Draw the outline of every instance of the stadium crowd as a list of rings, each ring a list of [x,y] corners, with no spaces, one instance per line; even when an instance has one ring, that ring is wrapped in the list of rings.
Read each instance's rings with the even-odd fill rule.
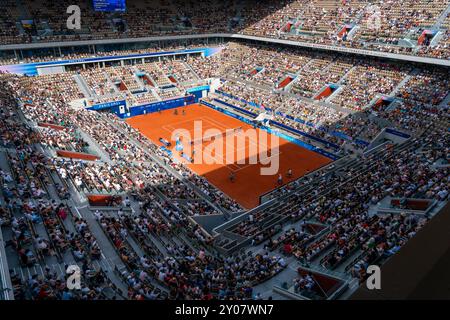
[[[44,42],[147,37],[153,35],[176,35],[181,34],[229,32],[323,44],[442,58],[448,58],[448,19],[445,15],[449,4],[447,0],[425,0],[400,3],[393,1],[348,1],[286,0],[275,3],[268,0],[258,1],[232,1],[227,5],[220,1],[197,2],[195,6],[183,5],[177,0],[160,0],[155,2],[131,0],[127,5],[127,11],[113,18],[102,12],[96,12],[86,4],[80,4],[86,27],[76,33],[67,30],[60,20],[54,18],[66,10],[67,5],[63,2],[53,5],[49,5],[42,1],[27,2],[21,7],[17,7],[15,1],[6,1],[4,7],[7,14],[2,17],[0,40],[3,44],[35,42]],[[440,31],[443,35],[438,43],[434,43],[422,34],[425,30]],[[32,23],[21,24],[20,18],[27,17]],[[42,32],[48,27],[52,32]]]
[[[16,273],[12,276],[16,297],[35,299],[103,299],[110,289],[117,298],[121,294],[107,276],[92,263],[101,259],[101,248],[88,221],[73,214],[69,202],[74,192],[80,196],[99,195],[119,196],[123,201],[105,210],[93,210],[96,222],[125,267],[114,270],[126,285],[129,299],[250,299],[254,297],[253,287],[280,273],[286,266],[285,255],[294,257],[306,264],[317,262],[326,269],[334,269],[346,262],[349,273],[362,281],[366,276],[365,266],[382,261],[393,254],[422,228],[430,216],[419,217],[404,212],[397,214],[375,214],[369,209],[386,199],[416,198],[447,202],[450,183],[447,166],[437,166],[438,161],[449,163],[448,106],[440,105],[448,95],[448,75],[440,70],[395,66],[385,63],[265,47],[232,43],[210,58],[191,57],[183,61],[167,61],[34,77],[24,77],[7,74],[0,75],[0,138],[6,165],[2,165],[0,173],[3,201],[0,210],[0,224],[11,229],[11,243],[21,267],[28,267],[40,262],[64,263],[70,258],[82,265],[83,276],[90,279],[80,291],[67,291],[64,277],[46,269],[42,276],[33,276],[25,282]],[[138,101],[131,91],[140,89],[142,85],[135,76],[136,70],[143,70],[160,86],[171,76],[182,83],[215,77],[222,78],[218,92],[213,96],[255,113],[271,113],[276,121],[303,132],[326,141],[325,148],[332,150],[350,143],[360,151],[355,157],[356,165],[325,177],[325,169],[279,188],[270,196],[286,202],[275,213],[270,209],[250,214],[226,231],[252,241],[253,246],[268,241],[254,252],[246,251],[225,258],[215,248],[215,240],[194,221],[196,216],[239,212],[244,209],[235,201],[181,163],[175,161],[152,141],[111,113],[96,112],[70,105],[75,100],[87,99],[74,77],[82,76],[98,101],[110,101],[122,86],[113,87],[116,82],[123,82],[128,96]],[[364,155],[356,143],[358,138],[369,144],[386,125],[407,131],[413,137],[401,146],[387,144],[372,154]],[[327,101],[312,100],[322,86],[332,82],[342,87],[340,92]],[[79,161],[54,155],[59,151],[82,152],[96,157],[96,161]],[[306,294],[314,286],[306,275],[293,280],[294,291]],[[330,28],[328,21],[314,20],[314,5],[305,12],[309,18],[306,29]],[[296,94],[277,86],[287,74],[296,75]],[[368,105],[381,95],[396,98],[391,107]],[[303,221],[311,221],[327,227],[324,232],[313,233]],[[208,26],[209,18],[196,17],[187,11],[195,25]],[[276,27],[266,20],[255,24],[253,31]],[[343,21],[357,9],[349,8],[341,12]],[[166,99],[165,91],[151,91]],[[175,92],[182,93],[183,87],[177,84]],[[288,5],[295,11],[295,2]]]

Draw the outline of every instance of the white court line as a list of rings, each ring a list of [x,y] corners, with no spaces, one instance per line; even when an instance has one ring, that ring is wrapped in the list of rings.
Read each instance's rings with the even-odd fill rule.
[[[214,124],[215,121],[210,118],[206,116],[202,116],[194,119],[189,119],[172,123],[171,123],[165,126],[174,126],[178,124],[185,123],[193,122],[205,119],[207,121],[213,124]],[[223,125],[219,123],[219,124],[223,129],[224,127]]]
[[[219,126],[225,129],[233,129],[231,128],[225,127],[220,123],[218,121],[208,117],[208,116],[203,117],[208,119],[207,120],[209,119],[210,121],[214,123],[214,122]],[[249,142],[254,144],[258,146],[258,145],[258,141],[254,142],[253,139],[248,138]],[[264,143],[263,146],[267,149],[268,149],[268,145]],[[271,134],[272,133],[267,133],[267,136],[270,136]],[[260,146],[262,143],[259,144]],[[258,140],[258,138],[256,139]]]
[[[232,128],[224,127],[223,125],[216,120],[213,119],[208,117],[208,116],[203,117],[206,118],[210,120],[211,122],[215,122],[218,126],[220,126],[225,129],[234,129]],[[253,139],[248,138],[249,142],[254,143],[252,144],[258,145],[258,141],[253,141]],[[264,143],[264,147],[267,149],[268,149],[268,145]],[[267,133],[267,136],[270,136],[271,134],[272,133]],[[259,140],[258,137],[257,140]],[[261,142],[260,145],[262,144]]]
[[[265,147],[262,151],[258,149],[258,156],[261,152],[266,151],[270,151],[274,148],[268,146],[267,144],[263,144],[264,148]],[[256,142],[248,137],[245,139],[255,146],[261,146],[262,143],[258,142]],[[245,147],[237,149],[238,148],[235,148],[235,152],[239,152],[240,151],[249,149],[250,147],[251,146],[247,145]],[[282,152],[279,151],[276,155],[281,155]],[[234,137],[238,137],[240,135],[238,134],[239,135],[234,135]],[[269,158],[273,157],[272,156],[268,157]],[[226,142],[226,139],[225,140]]]
[[[265,166],[260,163],[255,163],[257,164],[248,164],[241,166],[243,165],[235,164],[235,165],[240,167],[232,172],[238,172],[247,168],[248,167],[255,165],[259,165],[264,167]],[[271,158],[272,156],[271,157],[267,157],[267,158]],[[279,155],[274,155],[277,156]],[[281,154],[280,152],[279,154]]]
[[[184,120],[172,123],[169,124],[172,125],[176,125],[181,123],[192,122],[196,120],[196,119],[184,119]],[[197,119],[202,119],[204,117],[201,117]]]
[[[203,118],[210,122],[215,124],[223,129],[227,129],[228,128],[229,130],[229,127],[225,126],[220,122],[219,121],[212,118],[208,116],[203,116],[205,117],[201,117]]]
[[[250,149],[250,145],[246,145],[245,147],[239,149],[235,148],[231,152],[227,152],[222,155],[222,159],[218,158],[218,155],[214,154],[213,159],[215,160],[215,164],[223,164],[227,167],[233,172],[237,172],[245,169],[251,166],[256,165],[262,165],[260,163],[252,164],[240,164],[236,163],[230,164],[226,164],[226,156],[232,152],[233,154],[232,158],[234,159],[234,153],[238,153],[244,150],[246,151]],[[201,120],[210,124],[211,126],[207,126],[206,129],[213,128],[221,129],[224,131],[233,129],[226,126],[214,119],[208,116],[204,116],[195,119],[191,119],[174,123],[167,125],[162,126],[163,129],[170,133],[171,133],[176,129],[171,125],[173,125]],[[267,152],[273,150],[266,143],[258,142],[259,138],[256,138],[256,141],[247,136],[246,140],[251,144],[255,146],[260,146],[264,147],[264,151],[259,151],[256,156],[259,156],[263,152]],[[279,152],[275,154],[271,153],[272,154],[266,158],[269,159],[280,156],[283,152]],[[210,145],[206,145],[203,149],[204,150]],[[204,123],[202,125],[202,129],[205,129]],[[268,136],[272,135],[269,132],[267,135]],[[234,134],[234,137],[238,137],[238,135]],[[171,130],[167,129],[170,126]],[[248,158],[253,157],[249,155]],[[225,152],[227,149],[225,146]]]
[[[197,119],[201,120],[205,119],[209,124],[210,125],[206,126],[203,124],[202,125],[202,129],[216,128],[216,125],[211,121],[207,119],[205,118],[207,117],[202,117]],[[177,123],[174,124],[170,124],[162,126],[162,128],[171,134],[172,134],[172,132],[178,129],[172,126],[177,124]],[[196,120],[185,120],[187,121],[178,122],[178,125],[180,123],[184,123],[188,122],[192,123],[194,121],[198,121]],[[187,128],[184,129],[188,130]],[[224,128],[223,126],[222,128]]]
[[[210,165],[219,164],[223,164],[227,167],[237,166],[238,168],[238,165],[233,163],[234,164],[226,164],[226,158],[224,159],[223,155],[221,160],[217,154],[212,155],[208,154],[208,157],[210,157],[214,160],[216,160]],[[203,153],[203,157],[205,157],[205,155],[204,151],[209,145],[204,147],[202,153]],[[233,171],[233,169],[230,170]]]
[[[181,128],[176,128],[171,125],[165,125],[161,127],[170,133],[171,133],[176,130]],[[209,126],[204,126],[206,125],[202,124],[202,129],[204,129],[215,128],[214,124],[210,124]],[[185,129],[189,131],[191,131],[187,128],[182,128],[180,129]]]
[[[243,148],[233,150],[222,155],[222,159],[220,159],[219,155],[215,154],[212,156],[215,161],[216,159],[216,164],[225,164],[226,167],[230,168],[230,171],[235,172],[237,172],[247,168],[253,165],[261,165],[261,163],[252,163],[242,164],[236,163],[228,164],[226,163],[227,155],[231,153],[233,153],[232,158],[234,159],[234,153],[238,152],[239,151],[245,150],[245,151],[251,147],[247,145]],[[267,159],[269,159],[280,156],[283,152],[278,152],[267,157]],[[258,157],[262,152],[261,151],[254,155],[252,156],[248,155],[248,158],[254,157]],[[247,140],[252,141],[252,138]],[[204,147],[206,148],[210,145],[206,146]],[[226,146],[224,150],[227,150]],[[238,161],[236,158],[235,160]]]

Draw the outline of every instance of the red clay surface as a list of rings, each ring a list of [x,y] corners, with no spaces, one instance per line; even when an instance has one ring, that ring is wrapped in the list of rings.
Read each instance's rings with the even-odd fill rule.
[[[246,133],[247,139],[238,139],[244,142],[239,145],[237,136],[234,140],[234,146],[230,137],[208,141],[201,141],[201,150],[194,156],[195,161],[187,166],[197,174],[205,177],[208,181],[247,209],[256,207],[259,203],[260,196],[280,186],[277,181],[279,175],[283,176],[283,185],[333,161],[319,154],[277,137],[278,142],[271,143],[271,135],[262,130],[257,129],[253,132],[254,136],[249,136],[247,130],[253,127],[249,125],[206,106],[197,104],[184,107],[177,108],[178,115],[175,115],[175,109],[134,117],[127,120],[128,124],[137,129],[156,144],[161,146],[160,137],[172,143],[170,148],[177,158],[181,152],[175,150],[176,136],[173,132],[178,129],[184,129],[189,132],[193,140],[198,140],[194,133],[194,124],[201,122],[204,137],[209,137],[216,134],[206,131],[210,129],[216,129],[223,133],[228,129],[242,128],[235,135],[242,135]],[[261,168],[268,168],[272,164],[262,164],[259,157],[251,163],[249,157],[264,153],[268,150],[273,164],[279,159],[278,172],[274,175],[261,175]],[[184,147],[184,152],[190,155],[190,139],[181,136],[180,140]],[[197,162],[197,158],[203,150],[203,162]],[[235,182],[230,181],[231,172],[234,172]],[[292,177],[288,178],[287,173],[290,168],[292,172]],[[225,161],[226,157],[234,159],[234,161]],[[212,163],[214,158],[218,163]],[[278,144],[278,151],[274,148]],[[183,116],[182,109],[186,110]]]

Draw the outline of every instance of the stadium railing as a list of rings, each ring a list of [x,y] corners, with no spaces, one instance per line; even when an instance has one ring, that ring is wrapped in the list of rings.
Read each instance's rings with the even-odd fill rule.
[[[0,300],[14,300],[14,297],[12,289],[12,285],[10,277],[8,265],[5,248],[5,242],[4,242],[1,230],[0,231]]]

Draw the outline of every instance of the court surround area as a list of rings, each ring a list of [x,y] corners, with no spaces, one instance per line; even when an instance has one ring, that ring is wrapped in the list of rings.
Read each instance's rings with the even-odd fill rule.
[[[278,148],[272,148],[270,134],[267,134],[267,139],[262,140],[261,129],[256,129],[255,137],[246,137],[244,145],[238,145],[236,136],[234,147],[224,146],[222,155],[208,150],[214,142],[208,141],[201,141],[204,155],[202,163],[191,163],[187,166],[197,174],[205,177],[208,181],[245,208],[250,209],[258,206],[260,196],[268,192],[332,162],[332,160],[313,151],[308,150],[278,137]],[[174,150],[177,142],[172,132],[181,129],[187,130],[193,138],[195,123],[200,121],[204,133],[209,129],[216,129],[221,132],[225,132],[230,129],[239,129],[237,135],[253,127],[252,126],[218,111],[199,104],[128,118],[127,123],[139,131],[159,146],[163,144],[159,142],[161,138],[170,142],[174,157],[179,157],[182,151]],[[271,163],[262,164],[260,160],[261,153],[266,151],[272,162],[279,158],[279,169],[275,175],[261,175],[261,167],[271,167]],[[207,159],[212,156],[235,159],[231,162],[216,157],[217,163],[211,163],[213,159]],[[250,161],[252,156],[258,156],[257,164]],[[282,177],[282,183],[278,181],[280,173]],[[289,169],[293,175],[288,176]],[[189,143],[185,138],[184,145]],[[241,158],[245,154],[245,159]]]

